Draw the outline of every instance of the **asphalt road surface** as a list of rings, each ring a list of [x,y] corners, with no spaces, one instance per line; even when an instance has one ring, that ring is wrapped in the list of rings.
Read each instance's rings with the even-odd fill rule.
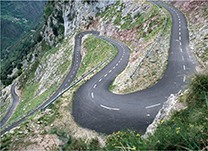
[[[83,127],[108,134],[127,128],[131,128],[144,133],[148,125],[152,122],[161,106],[167,99],[170,94],[178,93],[186,83],[188,75],[195,72],[195,67],[197,63],[193,55],[188,50],[189,39],[186,20],[183,14],[176,9],[166,5],[161,5],[164,7],[171,13],[173,19],[172,32],[170,46],[168,65],[163,77],[157,84],[147,89],[129,94],[122,95],[114,94],[107,89],[118,73],[124,69],[128,61],[130,50],[122,43],[109,38],[104,38],[113,43],[118,49],[118,53],[114,60],[110,63],[97,74],[83,85],[78,90],[75,94],[73,104],[73,115],[77,123]]]
[[[1,120],[0,125],[1,126],[5,124],[9,119],[13,113],[18,104],[19,100],[19,98],[15,91],[15,87],[17,82],[16,82],[12,85],[11,89],[11,93],[13,97],[13,101],[11,106],[5,117]]]
[[[195,72],[195,66],[197,62],[192,54],[188,51],[188,33],[186,20],[184,16],[181,12],[174,8],[164,5],[171,13],[173,20],[172,32],[169,56],[169,61],[166,72],[161,80],[155,85],[145,90],[129,94],[121,95],[114,94],[108,91],[108,87],[119,72],[123,70],[126,66],[128,61],[130,51],[128,47],[122,43],[106,37],[105,39],[115,44],[118,49],[118,53],[113,61],[112,61],[104,68],[81,87],[75,94],[75,99],[73,102],[73,115],[77,123],[84,127],[95,130],[98,132],[111,133],[126,128],[132,128],[142,132],[144,132],[146,128],[153,120],[158,111],[171,93],[176,93],[183,88],[187,80],[187,76]],[[33,112],[11,126],[7,127],[1,134],[5,133],[18,125],[43,107],[54,98],[62,91],[69,86],[75,77],[80,65],[81,57],[80,53],[81,45],[81,38],[86,34],[91,33],[95,35],[99,35],[99,32],[93,31],[87,31],[78,34],[76,37],[74,57],[73,64],[69,73],[63,83],[51,98]]]

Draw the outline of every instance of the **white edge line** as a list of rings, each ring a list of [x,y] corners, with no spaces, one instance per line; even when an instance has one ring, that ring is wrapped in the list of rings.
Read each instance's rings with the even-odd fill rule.
[[[109,110],[121,110],[118,108],[113,108],[102,105],[99,105],[102,107]]]
[[[146,109],[151,108],[162,105],[159,103],[157,104],[145,107]]]

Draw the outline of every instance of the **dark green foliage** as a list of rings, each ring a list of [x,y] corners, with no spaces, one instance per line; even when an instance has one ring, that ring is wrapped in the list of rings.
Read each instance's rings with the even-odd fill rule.
[[[201,104],[201,105],[205,103],[206,96],[208,96],[208,74],[200,74],[198,75],[196,74],[194,79],[192,81],[190,85],[190,90],[188,94],[187,102],[192,105],[196,105]]]
[[[53,7],[50,5],[49,5],[45,7],[44,10],[44,18],[46,18],[46,19],[50,16],[53,11]]]
[[[43,14],[44,5],[44,1],[1,1],[1,49],[5,49],[22,37],[25,33],[27,31],[38,22]]]
[[[137,18],[141,16],[140,12],[139,12],[133,17],[136,18]]]

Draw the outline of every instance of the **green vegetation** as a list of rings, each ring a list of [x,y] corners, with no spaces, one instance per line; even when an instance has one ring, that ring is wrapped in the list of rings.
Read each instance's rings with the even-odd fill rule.
[[[35,72],[39,65],[44,63],[47,61],[46,57],[56,53],[61,48],[68,46],[68,48],[64,49],[64,54],[62,59],[65,60],[62,62],[64,63],[60,65],[56,72],[57,76],[59,75],[63,75],[67,70],[67,69],[71,63],[70,59],[69,61],[69,56],[71,55],[72,47],[71,45],[65,45],[69,42],[67,41],[65,41],[58,47],[53,48],[47,51],[42,51],[32,65],[31,68],[27,69],[20,77],[19,80],[21,84],[20,87],[23,87],[22,101],[19,104],[17,108],[14,113],[10,119],[7,123],[8,123],[20,116],[21,116],[28,111],[33,108],[39,103],[42,101],[53,91],[55,92],[55,91],[58,87],[54,86],[56,85],[51,85],[46,91],[39,96],[34,96],[35,92],[38,90],[40,83],[33,83],[33,81],[35,77]],[[43,41],[39,44],[43,45],[44,41]],[[71,36],[69,39],[72,38]],[[58,83],[61,84],[61,83],[62,82]],[[61,80],[63,79],[58,79]],[[33,84],[30,83],[32,82]]]
[[[189,92],[180,99],[189,106],[184,110],[177,112],[172,116],[170,120],[166,121],[162,120],[160,124],[158,125],[154,135],[150,135],[146,140],[139,134],[135,131],[131,130],[120,131],[108,136],[106,140],[106,146],[103,150],[126,150],[130,149],[135,150],[191,150],[200,150],[208,146],[208,128],[207,130],[208,125],[208,103],[207,99],[208,93],[208,74],[204,74],[200,75],[196,75],[190,84]]]
[[[20,38],[22,36],[29,30],[37,23],[39,22],[42,15],[43,15],[44,3],[43,1],[35,1],[37,2],[31,1],[1,1],[1,32],[1,50],[5,49]]]
[[[77,78],[78,78],[84,74],[85,72],[85,74],[91,71],[91,70],[97,66],[105,60],[112,54],[113,50],[111,46],[103,41],[97,38],[90,36],[92,37],[87,38],[84,42],[84,47],[87,51],[87,53],[84,57],[81,63],[81,66],[79,70],[78,69]],[[111,58],[111,59],[114,58],[117,53],[115,51],[114,54]]]

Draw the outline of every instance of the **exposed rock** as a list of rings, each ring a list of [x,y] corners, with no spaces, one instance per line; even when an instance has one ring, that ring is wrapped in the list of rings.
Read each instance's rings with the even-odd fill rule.
[[[164,103],[162,107],[159,111],[154,120],[147,128],[146,133],[142,136],[145,138],[147,138],[149,134],[150,135],[154,134],[154,132],[157,128],[157,127],[163,119],[164,122],[170,119],[171,115],[173,115],[174,112],[182,110],[186,108],[186,107],[183,103],[182,104],[179,100],[177,95],[171,94],[167,101],[165,102]]]

